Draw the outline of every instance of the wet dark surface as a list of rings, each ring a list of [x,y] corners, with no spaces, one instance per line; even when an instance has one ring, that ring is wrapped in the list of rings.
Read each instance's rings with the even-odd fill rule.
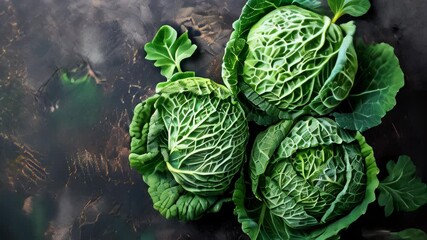
[[[186,223],[165,219],[152,209],[152,204],[142,180],[128,165],[128,126],[133,107],[153,92],[156,84],[164,79],[150,62],[144,60],[143,46],[162,24],[170,24],[180,31],[189,30],[191,39],[198,45],[197,55],[185,63],[184,69],[196,71],[197,75],[220,81],[223,49],[231,31],[231,25],[240,13],[245,0],[125,0],[68,0],[64,1],[46,0],[31,1],[17,0],[0,0],[0,239],[246,239],[232,213],[233,205],[226,205],[222,213],[209,215],[198,221]],[[402,1],[398,0],[376,0],[368,14],[357,20],[358,36],[370,42],[387,42],[394,46],[406,77],[405,86],[398,95],[396,108],[386,116],[382,125],[366,132],[368,142],[373,146],[379,165],[383,170],[387,160],[394,159],[402,153],[412,157],[424,181],[427,181],[427,165],[424,160],[427,143],[426,111],[427,95],[427,17],[427,3],[423,0]],[[414,213],[398,213],[385,220],[381,209],[372,203],[367,213],[343,234],[343,239],[361,238],[376,230],[399,230],[410,227],[417,227],[427,231],[427,206]],[[68,87],[61,83],[64,74],[75,79],[90,75],[89,85]]]

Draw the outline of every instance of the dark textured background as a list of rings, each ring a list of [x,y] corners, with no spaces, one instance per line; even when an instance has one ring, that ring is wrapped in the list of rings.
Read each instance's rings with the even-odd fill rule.
[[[245,0],[72,0],[0,0],[0,239],[220,239],[234,239],[245,238],[232,212],[233,205],[227,205],[221,213],[209,215],[198,221],[187,223],[164,219],[153,209],[144,184],[136,173],[129,169],[127,159],[129,140],[127,130],[132,109],[140,100],[153,93],[154,86],[163,79],[151,62],[144,60],[143,46],[162,24],[170,24],[180,31],[189,30],[191,39],[198,45],[197,55],[185,63],[185,70],[195,70],[198,75],[221,81],[221,64],[224,46],[231,32],[231,23],[238,18]],[[427,25],[427,1],[376,0],[368,14],[357,19],[357,35],[369,42],[386,42],[394,46],[405,75],[405,86],[398,94],[396,107],[387,115],[382,124],[366,133],[368,142],[373,146],[380,168],[385,169],[385,162],[402,154],[410,155],[418,167],[418,174],[427,182],[427,165],[424,160],[427,140],[426,118],[427,86]],[[93,69],[101,83],[98,87],[104,97],[92,101],[100,106],[96,122],[77,131],[48,121],[50,109],[72,101],[68,95],[61,95],[55,83],[58,79],[57,69],[75,69],[83,73]],[[345,240],[366,237],[380,230],[399,230],[410,227],[417,227],[427,231],[427,206],[414,213],[397,213],[386,219],[381,208],[372,203],[367,213],[342,234]],[[78,119],[71,119],[77,126],[81,126]]]

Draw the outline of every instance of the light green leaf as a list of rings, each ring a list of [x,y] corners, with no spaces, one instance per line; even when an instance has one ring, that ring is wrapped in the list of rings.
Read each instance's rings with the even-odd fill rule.
[[[174,81],[187,78],[194,78],[195,76],[195,72],[188,71],[186,72],[181,72],[175,73],[172,77],[167,80],[171,81]]]
[[[158,31],[152,41],[147,43],[144,48],[147,54],[146,59],[155,61],[154,65],[161,68],[161,74],[167,78],[171,78],[176,71],[182,72],[180,65],[181,61],[185,59],[190,57],[195,51],[197,47],[196,45],[192,44],[188,37],[188,32],[183,33],[178,39],[177,36],[177,32],[171,27],[167,25],[163,25]]]
[[[404,76],[399,64],[398,58],[394,55],[394,50],[390,45],[383,43],[379,44],[367,45],[359,42],[356,46],[356,50],[359,61],[359,69],[356,78],[355,84],[347,100],[348,103],[352,109],[352,112],[346,113],[337,112],[333,114],[338,125],[343,128],[353,130],[364,131],[380,124],[382,117],[396,105],[395,98],[399,90],[404,84]]]
[[[339,26],[346,34],[338,51],[336,62],[330,63],[331,71],[325,71],[329,77],[324,82],[317,96],[313,98],[309,105],[305,106],[304,109],[311,114],[324,115],[330,112],[338,106],[343,100],[347,98],[353,86],[358,66],[357,56],[353,44],[353,35],[355,34],[356,28],[355,23],[351,21],[347,23]]]
[[[379,205],[385,207],[385,216],[390,216],[394,210],[407,212],[415,210],[427,203],[427,185],[421,181],[421,179],[415,176],[416,167],[408,156],[403,155],[398,158],[397,164],[393,161],[389,161],[386,166],[389,176],[382,181],[379,186],[380,193],[378,199]]]
[[[259,196],[257,192],[259,179],[261,175],[263,175],[266,170],[269,163],[273,155],[283,139],[285,138],[293,124],[293,121],[289,120],[285,120],[275,125],[270,127],[266,130],[258,135],[255,140],[251,155],[250,168],[250,174],[252,182],[252,190],[255,196],[259,198]]]
[[[226,48],[223,59],[222,71],[222,75],[225,84],[233,93],[237,94],[238,92],[237,83],[238,85],[238,71],[243,67],[239,59],[239,56],[242,52],[246,44],[245,40],[240,38],[236,39],[231,38],[227,43]],[[240,22],[235,22],[234,26],[235,25]],[[235,32],[233,32],[233,35],[236,35]]]
[[[328,0],[328,4],[334,14],[335,14],[332,22],[336,22],[340,17],[346,14],[350,15],[354,17],[358,17],[363,15],[368,11],[370,7],[370,3],[369,0]]]
[[[427,239],[427,233],[426,233],[420,229],[413,228],[409,228],[398,232],[394,232],[390,233],[392,239],[397,240],[423,240]]]

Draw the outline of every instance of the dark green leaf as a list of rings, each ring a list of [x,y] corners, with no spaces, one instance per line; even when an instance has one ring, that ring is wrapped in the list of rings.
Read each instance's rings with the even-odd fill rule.
[[[385,206],[385,215],[388,216],[392,214],[394,210],[401,211],[413,211],[427,203],[427,185],[420,180],[422,179],[415,177],[415,166],[409,157],[404,155],[399,157],[397,163],[390,161],[386,165],[389,176],[382,181],[381,182],[379,187],[380,193],[378,199],[379,206]]]
[[[143,178],[149,187],[148,192],[153,201],[153,207],[161,213],[166,219],[175,218],[186,221],[200,218],[206,211],[210,211],[212,207],[217,211],[221,208],[215,206],[218,199],[216,196],[210,197],[202,197],[190,192],[184,190],[181,185],[178,184],[170,173],[166,171],[164,172],[154,171],[153,173],[144,175]],[[165,164],[161,160],[160,163]]]
[[[251,184],[245,184],[243,174],[236,183],[235,190],[233,196],[233,200],[236,206],[234,212],[242,226],[242,230],[253,240],[262,239],[290,239],[290,232],[283,219],[272,214],[263,202],[255,198],[255,197],[246,186]]]
[[[354,17],[358,17],[363,15],[368,11],[370,7],[370,3],[369,0],[328,0],[328,4],[332,11],[335,15],[332,22],[336,22],[337,19],[346,14],[350,15]]]
[[[182,73],[180,65],[181,61],[185,59],[190,57],[195,51],[197,47],[196,45],[192,44],[188,37],[188,32],[183,33],[177,40],[177,32],[171,27],[167,25],[163,25],[158,31],[152,41],[147,43],[144,48],[147,54],[146,59],[155,61],[154,65],[161,68],[161,74],[169,79],[177,71]]]
[[[427,239],[427,234],[423,231],[419,229],[414,228],[410,228],[397,232],[393,232],[389,234],[392,236],[392,239],[399,240],[423,240]]]
[[[380,124],[382,117],[396,105],[395,98],[399,90],[404,84],[404,76],[399,64],[398,60],[394,53],[394,49],[390,45],[383,43],[380,44],[366,45],[360,42],[356,47],[359,65],[359,69],[356,78],[356,84],[347,100],[353,112],[345,113],[334,113],[335,119],[339,126],[343,128],[360,131],[364,131]]]
[[[154,171],[159,162],[159,153],[157,137],[164,130],[164,125],[159,123],[158,118],[152,118],[152,116],[155,112],[154,105],[158,98],[158,95],[154,95],[136,106],[134,111],[134,115],[131,123],[129,127],[129,131],[131,139],[131,152],[129,156],[130,165],[142,174],[149,174]]]

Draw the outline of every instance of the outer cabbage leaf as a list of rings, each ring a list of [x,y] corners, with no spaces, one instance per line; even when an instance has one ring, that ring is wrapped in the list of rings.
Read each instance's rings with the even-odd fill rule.
[[[233,27],[235,30],[231,39],[236,39],[240,38],[245,39],[251,27],[269,12],[280,7],[293,4],[308,9],[315,11],[321,8],[321,1],[315,0],[248,0],[244,7],[238,21],[234,22]]]
[[[379,206],[385,206],[385,215],[388,216],[392,214],[394,210],[401,211],[413,211],[427,203],[427,185],[421,181],[421,179],[416,177],[415,174],[416,169],[410,157],[404,155],[399,157],[397,164],[393,161],[389,161],[386,166],[389,176],[382,180],[379,186],[380,193],[378,199]]]
[[[247,185],[252,187],[252,191],[246,189],[243,178],[237,183],[233,199],[236,205],[236,213],[244,231],[253,239],[327,239],[336,235],[366,212],[368,204],[375,200],[375,190],[378,186],[378,180],[376,176],[378,172],[372,149],[365,141],[364,137],[360,133],[353,134],[337,127],[336,123],[327,118],[306,118],[293,124],[289,121],[284,121],[271,127],[259,135],[255,141],[250,166],[251,183]],[[363,164],[356,161],[363,160]],[[332,185],[331,180],[337,183]]]
[[[221,85],[216,83],[209,79],[196,77],[187,78],[179,79],[169,82],[162,82],[156,85],[156,92],[160,94],[168,94],[166,95],[179,94],[185,92],[191,93],[191,94],[204,96],[205,95],[211,95],[216,98],[223,100],[229,98],[233,101],[232,95],[229,90]]]
[[[288,232],[288,228],[282,219],[272,214],[263,202],[255,198],[255,197],[250,190],[245,188],[251,184],[249,183],[245,183],[243,173],[236,183],[235,189],[233,195],[233,201],[236,206],[234,212],[242,226],[242,230],[253,240],[260,239],[290,239],[290,233]]]
[[[346,101],[350,107],[352,112],[345,113],[339,111],[333,114],[338,125],[343,128],[353,130],[364,131],[380,124],[382,117],[396,105],[395,98],[399,90],[404,84],[404,76],[399,64],[399,60],[395,55],[392,47],[384,43],[379,44],[367,45],[359,41],[356,45],[356,51],[359,58],[359,69],[356,76],[355,85]]]
[[[187,191],[175,181],[172,175],[165,171],[162,172],[156,171],[149,175],[145,174],[143,178],[149,187],[148,190],[149,194],[153,201],[153,207],[168,219],[173,218],[177,218],[183,220],[193,220],[198,218],[206,212],[214,212],[219,210],[223,202],[216,197],[203,197]]]
[[[337,55],[337,59],[330,72],[326,71],[329,75],[316,97],[311,101],[309,105],[304,108],[305,111],[314,113],[318,115],[324,115],[337,107],[341,102],[347,98],[349,93],[353,86],[356,71],[358,68],[358,62],[356,53],[353,44],[353,37],[356,28],[353,22],[351,22],[340,25],[341,29],[347,34],[342,41],[342,43]]]
[[[137,105],[134,110],[134,115],[131,123],[129,127],[129,131],[131,139],[131,152],[129,156],[130,165],[141,173],[151,172],[154,169],[157,162],[155,159],[159,153],[159,149],[156,147],[150,147],[152,151],[148,151],[148,142],[152,143],[154,139],[152,138],[152,134],[153,133],[149,134],[149,128],[157,127],[160,131],[163,129],[163,125],[155,125],[153,124],[149,125],[151,117],[154,112],[154,104],[158,97],[157,95],[156,95],[147,99],[143,102]]]
[[[333,22],[337,21],[337,19],[346,14],[348,14],[354,17],[358,17],[363,15],[368,11],[370,7],[370,3],[369,0],[328,0],[328,4],[332,11],[335,15],[333,19]]]
[[[259,178],[264,174],[271,159],[276,150],[280,145],[281,141],[286,136],[293,124],[293,120],[286,120],[270,127],[266,130],[257,135],[254,143],[254,147],[252,148],[251,159],[249,163],[249,167],[251,179],[252,190],[256,197],[260,199],[258,191]]]
[[[239,170],[244,160],[245,149],[248,136],[247,122],[244,111],[237,103],[229,90],[222,86],[208,79],[193,77],[191,73],[182,73],[172,77],[169,82],[157,84],[157,94],[137,106],[130,126],[131,144],[131,152],[129,159],[132,167],[139,171],[149,187],[148,191],[153,201],[154,208],[167,218],[177,218],[183,220],[193,220],[201,217],[203,213],[219,211],[223,202],[227,199],[225,195],[235,175]]]

